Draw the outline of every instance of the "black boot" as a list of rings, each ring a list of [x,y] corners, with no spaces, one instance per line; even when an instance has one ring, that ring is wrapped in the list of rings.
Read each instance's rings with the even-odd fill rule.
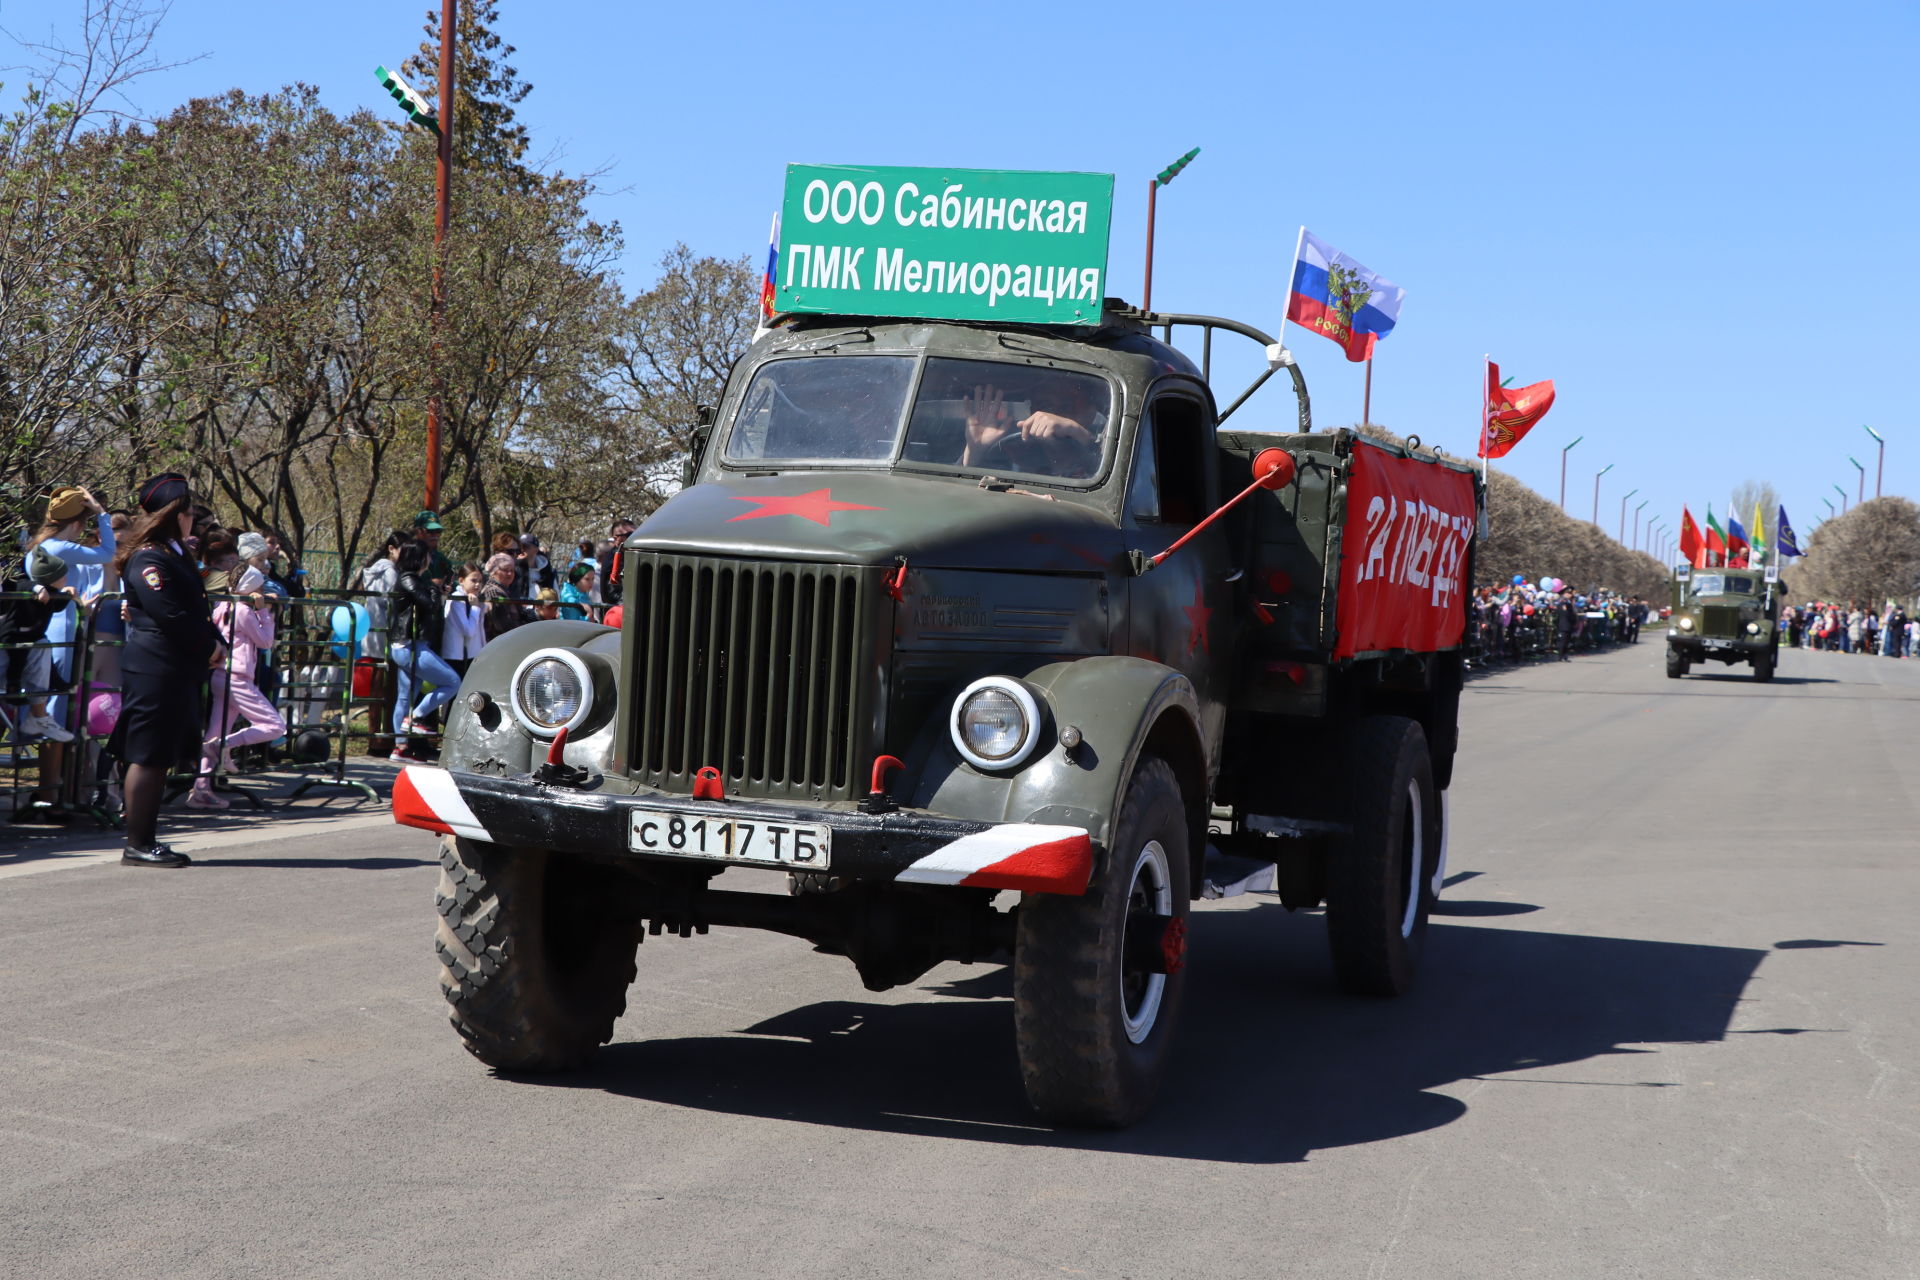
[[[187,855],[177,852],[163,844],[156,844],[149,848],[138,848],[130,844],[124,848],[121,860],[122,865],[165,868],[181,868],[191,864],[191,860]]]

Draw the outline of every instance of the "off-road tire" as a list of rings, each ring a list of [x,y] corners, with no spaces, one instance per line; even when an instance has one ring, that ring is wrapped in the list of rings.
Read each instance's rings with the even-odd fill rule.
[[[1770,650],[1753,660],[1752,666],[1753,678],[1758,682],[1771,682],[1775,674],[1777,654]]]
[[[640,922],[593,909],[594,895],[583,890],[591,872],[574,860],[540,851],[520,850],[449,836],[442,840],[442,872],[436,892],[436,948],[442,967],[440,983],[453,1025],[470,1053],[505,1073],[542,1073],[576,1067],[611,1037],[615,1019],[625,1011],[626,990],[636,975],[635,955],[640,939]]]
[[[1689,665],[1685,657],[1676,649],[1670,647],[1666,654],[1666,675],[1672,679],[1678,679],[1684,677],[1687,673]]]
[[[1017,1053],[1028,1099],[1040,1116],[1059,1125],[1117,1128],[1134,1122],[1149,1108],[1164,1076],[1187,977],[1185,965],[1163,977],[1149,1022],[1142,987],[1151,990],[1153,978],[1125,964],[1126,934],[1138,871],[1149,861],[1164,879],[1169,912],[1183,929],[1190,907],[1189,826],[1180,788],[1170,764],[1147,756],[1137,764],[1115,826],[1115,836],[1083,897],[1028,893],[1017,910],[1014,970],[1014,1004]],[[1127,1026],[1130,1009],[1136,1018],[1136,1041]]]
[[[1345,789],[1343,820],[1349,828],[1328,855],[1326,915],[1333,968],[1340,986],[1355,994],[1389,997],[1402,995],[1414,984],[1434,899],[1432,876],[1439,854],[1442,819],[1424,732],[1416,721],[1399,716],[1375,715],[1362,719],[1344,743]]]

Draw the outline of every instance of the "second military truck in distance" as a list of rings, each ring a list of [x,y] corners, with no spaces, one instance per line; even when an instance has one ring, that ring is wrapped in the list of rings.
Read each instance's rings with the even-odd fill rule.
[[[1770,568],[1696,570],[1682,564],[1675,571],[1673,607],[1667,635],[1666,674],[1675,680],[1686,676],[1693,665],[1710,661],[1731,665],[1748,665],[1756,682],[1772,681],[1777,666],[1779,638],[1775,575]]]
[[[1412,983],[1444,865],[1445,791],[1453,775],[1469,561],[1483,500],[1473,468],[1429,451],[1311,427],[1304,380],[1288,352],[1256,328],[1210,317],[1142,313],[1109,299],[1095,323],[1070,327],[825,316],[781,318],[740,360],[701,440],[687,483],[625,542],[623,625],[554,621],[522,627],[487,645],[468,672],[446,728],[442,768],[408,767],[394,788],[397,821],[444,834],[438,948],[454,1028],[476,1057],[507,1073],[576,1066],[613,1035],[643,936],[704,934],[713,925],[782,931],[849,959],[873,991],[910,982],[945,960],[1012,963],[1014,1041],[1028,1099],[1051,1122],[1112,1127],[1140,1116],[1162,1080],[1187,978],[1188,917],[1197,897],[1270,882],[1288,909],[1325,907],[1333,970],[1349,991],[1391,997]],[[1170,343],[1174,326],[1249,337],[1266,349],[1266,371],[1222,413],[1204,368]],[[1297,391],[1297,430],[1224,430],[1221,421],[1283,368]],[[787,895],[718,887],[739,866],[788,872]]]

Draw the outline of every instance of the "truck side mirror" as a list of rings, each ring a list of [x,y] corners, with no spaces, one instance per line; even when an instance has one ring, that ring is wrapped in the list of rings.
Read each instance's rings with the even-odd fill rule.
[[[692,486],[711,438],[713,414],[710,406],[700,406],[695,425],[687,431],[688,453],[683,463],[681,480],[683,489]]]

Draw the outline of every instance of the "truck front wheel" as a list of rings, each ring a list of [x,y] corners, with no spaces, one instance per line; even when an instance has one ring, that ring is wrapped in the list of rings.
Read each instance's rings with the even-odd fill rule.
[[[1017,1049],[1027,1095],[1037,1112],[1054,1123],[1115,1128],[1132,1122],[1149,1108],[1163,1075],[1185,985],[1184,936],[1190,905],[1188,823],[1181,791],[1171,765],[1152,757],[1141,759],[1125,796],[1112,844],[1083,897],[1029,893],[1018,909],[1014,966],[1014,1006]]]
[[[1677,649],[1669,647],[1666,656],[1666,673],[1669,679],[1678,679],[1684,677],[1687,673],[1689,664],[1684,655]]]
[[[635,976],[635,953],[641,937],[639,920],[608,913],[596,868],[542,851],[516,850],[450,836],[443,838],[437,908],[436,950],[442,964],[441,989],[450,1006],[450,1020],[468,1050],[488,1065],[507,1072],[549,1072],[577,1066],[612,1036],[614,1020],[625,1010],[625,991]]]
[[[1752,666],[1754,679],[1758,682],[1770,682],[1774,677],[1777,658],[1775,650],[1769,649],[1753,659]]]
[[[1327,920],[1334,971],[1339,984],[1356,995],[1399,996],[1413,985],[1433,903],[1432,871],[1439,854],[1440,815],[1425,736],[1417,722],[1400,716],[1376,715],[1364,718],[1349,742],[1345,761],[1348,791],[1345,817],[1351,829],[1330,855],[1327,876]]]

